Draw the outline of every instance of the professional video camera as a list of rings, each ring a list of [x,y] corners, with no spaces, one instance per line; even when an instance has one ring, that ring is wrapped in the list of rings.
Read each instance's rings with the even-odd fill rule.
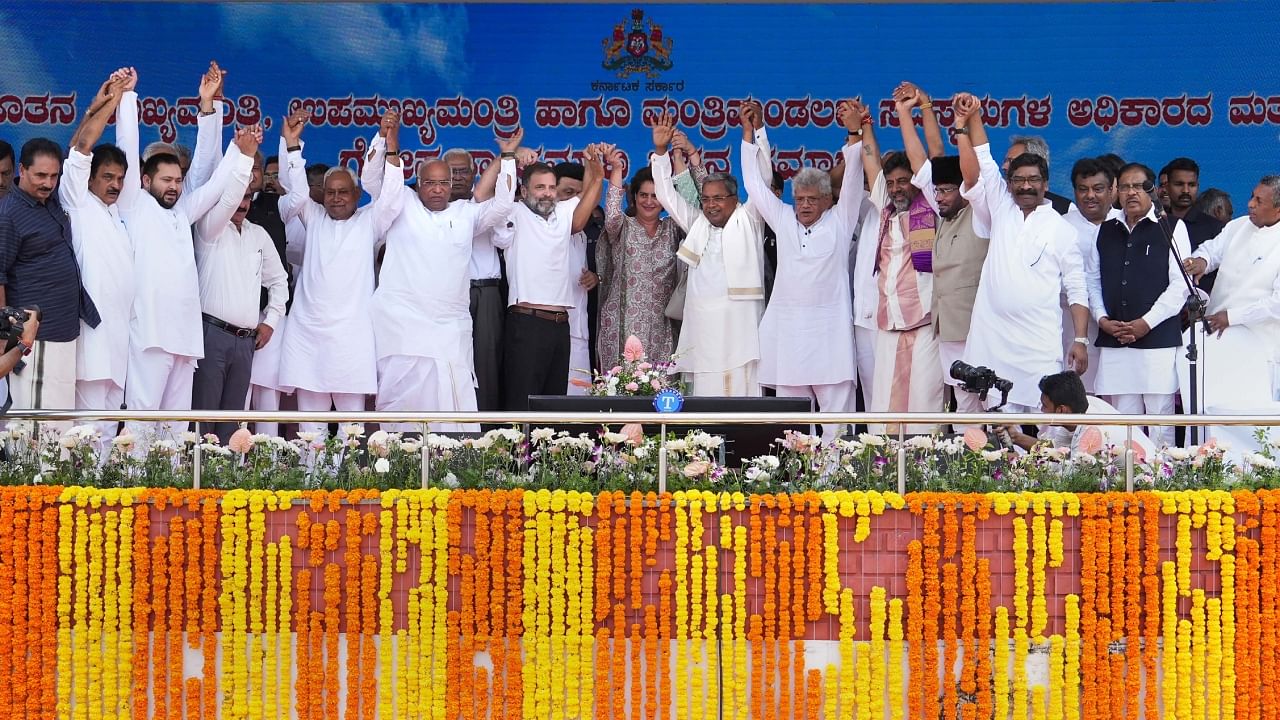
[[[1013,383],[1007,379],[1001,378],[992,370],[984,366],[972,366],[960,360],[956,360],[951,366],[949,371],[951,378],[960,381],[964,390],[978,395],[985,402],[988,392],[993,388],[1001,392],[1001,400],[999,404],[993,407],[990,411],[997,411],[1008,403],[1008,396],[1013,387]]]
[[[6,306],[0,309],[0,340],[4,345],[5,351],[12,348],[22,336],[24,324],[29,318],[32,311]]]

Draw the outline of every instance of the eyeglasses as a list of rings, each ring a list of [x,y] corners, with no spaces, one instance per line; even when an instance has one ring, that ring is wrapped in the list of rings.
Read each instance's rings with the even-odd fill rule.
[[[456,177],[466,177],[474,174],[472,169],[468,167],[469,168],[450,168],[451,176]]]
[[[263,177],[270,178],[277,178],[279,177],[279,173],[277,172],[265,172]]]
[[[945,185],[943,186],[934,186],[935,195],[941,195],[954,193],[958,191],[960,187],[956,186]]]
[[[421,184],[426,187],[434,187],[447,188],[451,186],[451,183],[448,181],[440,181],[420,180]]]
[[[820,197],[814,197],[799,196],[794,198],[796,206],[814,205],[818,205],[822,202]]]
[[[1040,176],[1013,176],[1009,178],[1009,184],[1016,186],[1030,185],[1029,186],[1037,185],[1044,181],[1044,178]]]
[[[1119,184],[1118,187],[1120,193],[1138,192],[1146,192],[1146,183],[1130,183],[1128,184]]]
[[[727,201],[731,198],[735,198],[735,196],[727,195],[704,195],[702,199],[704,203],[709,202],[713,202],[718,203]]]

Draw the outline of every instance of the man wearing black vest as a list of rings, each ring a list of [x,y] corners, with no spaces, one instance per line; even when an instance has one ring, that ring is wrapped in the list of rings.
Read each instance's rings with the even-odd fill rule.
[[[1168,244],[1171,237],[1182,257],[1189,256],[1190,244],[1184,223],[1175,218],[1158,219],[1152,200],[1156,175],[1148,166],[1131,163],[1123,166],[1117,183],[1124,217],[1109,219],[1101,225],[1091,257],[1085,259],[1091,310],[1098,323],[1099,367],[1095,382],[1096,394],[1105,396],[1121,414],[1172,414],[1177,387],[1176,352],[1182,341],[1178,315],[1187,297],[1179,266]],[[1157,446],[1173,443],[1173,427],[1151,428],[1150,436]]]

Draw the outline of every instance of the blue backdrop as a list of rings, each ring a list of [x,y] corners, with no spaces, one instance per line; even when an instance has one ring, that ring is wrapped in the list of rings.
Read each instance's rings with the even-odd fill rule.
[[[1174,156],[1188,154],[1202,163],[1201,185],[1228,189],[1240,213],[1258,176],[1280,170],[1280,74],[1274,71],[1274,40],[1280,27],[1276,3],[1185,3],[910,5],[479,5],[80,3],[25,2],[0,6],[0,136],[15,144],[40,134],[65,142],[100,81],[118,65],[138,67],[145,142],[157,139],[194,143],[195,87],[210,58],[229,71],[225,90],[236,108],[231,122],[277,122],[298,103],[310,108],[315,126],[307,130],[308,160],[354,163],[387,103],[401,106],[405,120],[403,147],[421,159],[453,146],[493,151],[493,136],[523,124],[527,143],[559,161],[595,141],[616,142],[642,163],[654,113],[671,108],[714,165],[736,164],[736,99],[749,95],[764,100],[778,166],[788,174],[803,164],[829,165],[844,136],[834,117],[834,101],[859,95],[873,107],[884,147],[901,145],[890,104],[880,105],[900,79],[914,80],[933,96],[946,124],[950,117],[945,99],[962,89],[983,97],[997,155],[1013,133],[1041,134],[1051,143],[1053,189],[1070,194],[1067,174],[1074,158],[1111,152],[1158,167]],[[268,154],[275,150],[275,132],[268,131]]]

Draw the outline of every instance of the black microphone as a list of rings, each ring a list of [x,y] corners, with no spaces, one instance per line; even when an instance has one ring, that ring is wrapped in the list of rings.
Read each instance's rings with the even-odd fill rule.
[[[1155,217],[1159,220],[1164,220],[1166,216],[1166,211],[1158,195],[1158,187],[1153,183],[1149,181],[1144,184],[1143,189],[1150,197],[1153,205]]]

